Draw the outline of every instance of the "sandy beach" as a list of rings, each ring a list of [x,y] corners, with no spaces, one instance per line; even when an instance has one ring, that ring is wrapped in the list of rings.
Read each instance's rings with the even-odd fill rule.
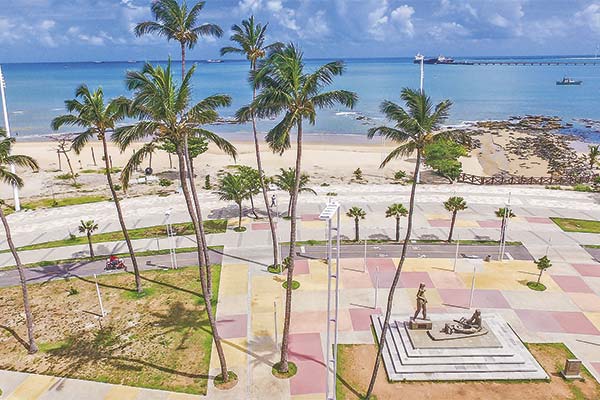
[[[384,142],[378,138],[369,141],[365,136],[332,134],[328,135],[307,135],[304,149],[303,170],[310,175],[312,185],[351,183],[354,169],[361,168],[367,184],[377,184],[392,181],[394,173],[401,170],[409,174],[414,168],[414,158],[395,160],[383,169],[379,168],[381,161],[394,147],[394,143]],[[40,172],[22,171],[26,184],[21,193],[23,197],[74,196],[82,193],[108,193],[105,178],[100,170],[103,166],[101,142],[92,142],[78,155],[71,151],[69,156],[81,187],[75,189],[69,179],[58,179],[68,171],[66,160],[62,155],[60,168],[55,142],[49,141],[21,140],[15,146],[15,152],[32,156],[40,163]],[[501,174],[532,176],[547,176],[550,162],[533,149],[522,155],[523,147],[534,147],[531,143],[540,139],[539,133],[518,129],[508,129],[497,126],[497,122],[480,122],[467,127],[476,143],[469,156],[461,158],[464,172],[475,175],[490,176]],[[256,166],[253,143],[249,133],[247,140],[236,139],[232,141],[238,151],[237,161],[226,155],[213,146],[195,161],[198,186],[204,185],[205,175],[210,175],[212,184],[216,182],[219,174],[233,164]],[[294,166],[295,152],[294,147],[282,155],[272,153],[265,143],[261,143],[263,161],[267,175],[277,174],[280,169]],[[159,151],[153,155],[152,164],[155,174],[160,178],[177,179],[174,156],[171,164],[167,153]],[[112,165],[117,168],[124,166],[134,150],[140,147],[142,143],[136,143],[128,150],[122,153],[111,143],[109,148]],[[129,195],[153,194],[160,190],[175,190],[176,184],[166,188],[155,185],[132,184]],[[544,134],[545,140],[561,145],[571,140],[562,135]],[[587,146],[573,141],[571,157],[583,157],[581,152],[587,150]],[[424,168],[423,180],[438,183],[448,182]],[[11,197],[11,189],[3,184],[1,194],[4,199]],[[143,178],[143,168],[148,166],[147,160],[134,178]]]

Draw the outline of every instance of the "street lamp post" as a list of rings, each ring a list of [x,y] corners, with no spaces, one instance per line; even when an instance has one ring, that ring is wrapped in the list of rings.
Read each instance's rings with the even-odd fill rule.
[[[171,265],[171,269],[178,269],[176,253],[175,233],[172,226],[170,218],[172,210],[170,207],[165,213],[166,219],[166,223],[165,221],[168,236],[169,240],[169,249]]]
[[[320,215],[319,219],[327,222],[327,254],[328,276],[327,328],[326,353],[326,367],[327,371],[325,396],[327,400],[336,400],[337,358],[338,328],[339,288],[339,283],[341,271],[340,260],[341,243],[340,226],[340,204],[329,200],[327,205]],[[336,257],[335,270],[332,265],[333,251],[332,240],[333,242],[332,232],[335,230],[337,234],[336,239]],[[333,219],[336,218],[336,228],[333,227]],[[335,279],[335,287],[332,291],[332,284]]]
[[[7,137],[11,138],[11,134],[8,116],[8,112],[6,102],[5,90],[6,84],[2,71],[1,66],[0,67],[0,95],[2,103],[3,110],[4,124],[7,136]],[[14,183],[13,185],[14,207],[15,211],[20,211],[21,209],[20,201],[19,196],[19,189]],[[15,174],[15,168],[14,164],[10,164],[11,173]]]
[[[508,200],[505,206],[501,226],[498,260],[502,262],[504,258],[505,247],[506,241],[506,234],[509,220],[512,212],[511,205],[511,193],[509,192]]]

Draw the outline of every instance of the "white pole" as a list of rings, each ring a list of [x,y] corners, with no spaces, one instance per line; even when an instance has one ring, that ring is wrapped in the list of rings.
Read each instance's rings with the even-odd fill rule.
[[[337,221],[336,234],[337,232],[336,243],[337,247],[336,252],[336,271],[335,294],[335,325],[334,332],[333,355],[333,400],[336,400],[337,396],[336,392],[337,368],[338,342],[338,335],[339,327],[338,329],[339,307],[339,284],[341,277],[341,237],[340,231],[341,225],[341,207],[338,207],[337,212]]]
[[[101,311],[101,316],[104,317],[105,317],[106,314],[104,308],[103,309],[103,304],[99,287],[96,274],[94,274],[95,283],[97,295]]]
[[[472,306],[473,299],[474,295],[475,281],[476,269],[476,265],[474,262],[473,267],[473,272],[471,288],[469,304],[469,308],[473,307]]]
[[[375,286],[375,298],[374,307],[372,308],[376,309],[378,304],[378,299],[379,281],[379,266],[376,267]]]
[[[367,269],[367,241],[365,238],[364,245],[364,260],[363,269],[363,273],[365,273]]]
[[[457,258],[458,258],[460,242],[460,236],[458,236],[457,241],[455,255],[454,265],[453,268],[453,272],[456,272]]]
[[[549,251],[549,248],[552,242],[552,237],[550,237],[549,240],[548,244],[546,249],[545,256],[547,256]]]
[[[425,57],[421,56],[420,61],[420,90],[421,94],[423,94],[424,88],[424,58]]]
[[[278,349],[278,327],[277,314],[277,310],[276,301],[273,302],[274,306],[274,324],[275,342],[275,348]]]
[[[6,83],[0,65],[0,91],[2,103],[3,110],[4,124],[7,136],[9,139],[11,136],[10,126],[9,124],[8,113],[6,101],[5,90]],[[16,212],[21,210],[19,195],[19,190],[17,186],[13,184],[14,208]],[[15,174],[15,166],[11,163],[10,168],[12,173]]]

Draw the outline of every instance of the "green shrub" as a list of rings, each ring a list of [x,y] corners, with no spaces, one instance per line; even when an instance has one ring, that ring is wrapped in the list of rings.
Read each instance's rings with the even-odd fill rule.
[[[165,187],[171,186],[173,184],[172,180],[165,178],[160,178],[159,183],[160,186]]]
[[[210,177],[210,175],[206,175],[205,177],[205,181],[203,189],[204,188],[206,190],[211,190],[212,188]]]
[[[325,195],[330,196],[336,196],[339,195],[335,192],[329,192]]]
[[[79,294],[79,291],[75,288],[71,287],[68,292],[68,296],[71,296]]]
[[[114,188],[116,191],[120,191],[122,188],[123,187],[119,184],[114,184]]]
[[[573,190],[575,191],[582,192],[592,192],[593,190],[590,186],[583,184],[577,184],[573,186]]]
[[[63,173],[65,174],[60,174],[55,177],[56,179],[63,180],[68,180],[72,179],[72,175],[69,173]],[[78,177],[79,175],[80,174],[75,174],[75,177]]]
[[[396,172],[395,171],[393,179],[398,182],[402,181],[406,178],[406,174],[404,171],[400,170]]]
[[[354,172],[353,170],[354,179],[358,181],[362,181],[363,179],[363,174],[361,169],[359,168],[357,168]]]

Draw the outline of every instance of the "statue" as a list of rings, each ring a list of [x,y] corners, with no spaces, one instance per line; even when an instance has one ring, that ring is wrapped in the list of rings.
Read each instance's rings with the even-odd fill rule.
[[[443,332],[450,335],[454,333],[470,334],[479,333],[482,329],[481,310],[476,310],[469,320],[463,317],[459,320],[455,320],[454,323],[447,323],[442,331]]]
[[[425,292],[426,292],[424,283],[420,283],[418,291],[416,297],[417,303],[417,307],[414,315],[412,319],[415,320],[417,319],[418,315],[422,312],[423,317],[422,318],[423,320],[427,320],[427,300],[425,296]]]

